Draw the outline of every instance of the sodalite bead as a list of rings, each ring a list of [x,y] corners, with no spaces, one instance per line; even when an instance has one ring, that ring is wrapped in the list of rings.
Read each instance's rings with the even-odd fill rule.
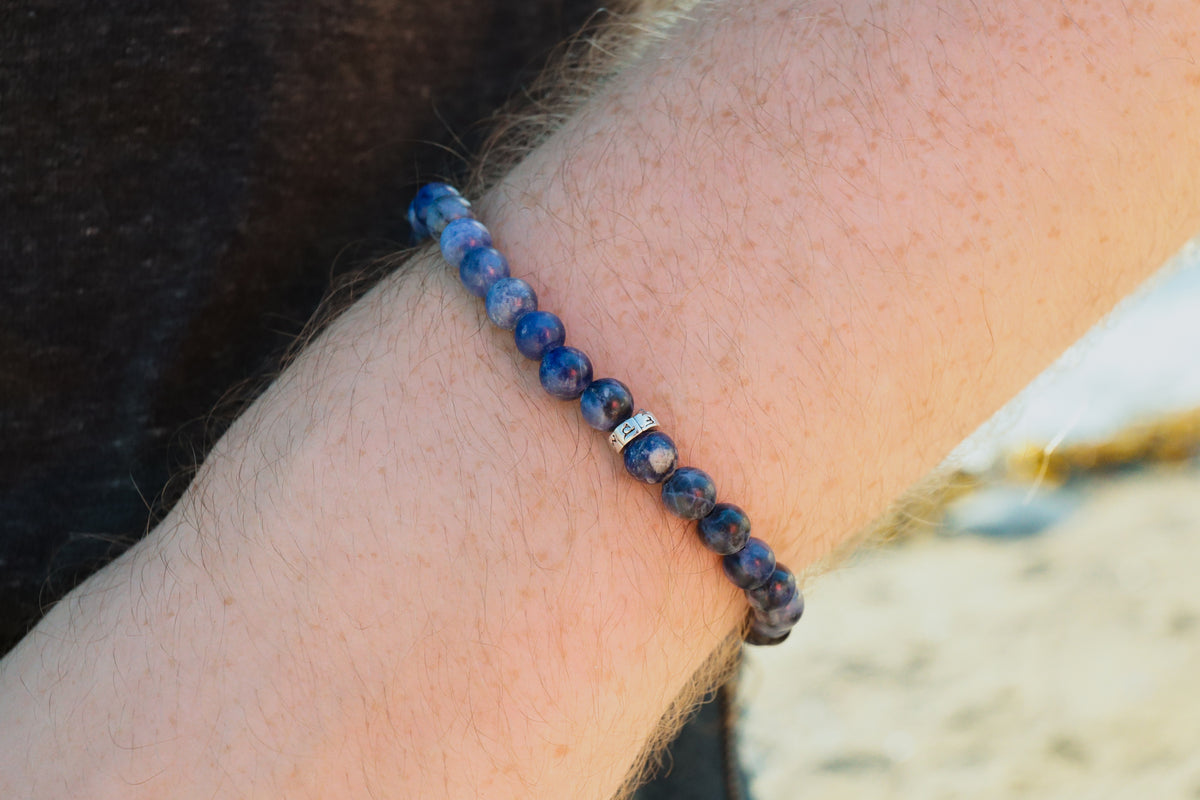
[[[715,505],[716,493],[715,483],[708,474],[694,467],[683,467],[676,470],[662,485],[662,502],[674,514],[688,520],[700,519],[710,513]]]
[[[448,263],[455,267],[459,267],[464,256],[469,250],[481,247],[491,247],[492,241],[490,233],[482,223],[470,218],[460,218],[450,222],[441,233],[440,240],[440,246],[443,256]]]
[[[751,611],[750,616],[751,623],[744,640],[748,645],[763,646],[778,645],[785,641],[791,633],[791,628],[774,628],[767,625],[757,616],[757,612]]]
[[[631,475],[641,481],[652,484],[664,481],[675,469],[678,457],[676,448],[672,440],[665,434],[659,431],[650,431],[640,436],[629,443],[623,451],[624,465]]]
[[[744,511],[735,505],[727,503],[717,503],[709,514],[698,521],[697,531],[704,545],[719,555],[727,555],[741,550],[748,542],[750,531],[750,521]]]
[[[456,219],[471,218],[472,214],[469,202],[460,196],[449,195],[436,199],[425,215],[425,225],[434,236],[440,236],[448,223]]]
[[[746,590],[745,594],[751,606],[759,611],[768,612],[784,607],[797,593],[797,588],[795,576],[788,568],[778,563],[767,581],[758,587]]]
[[[602,378],[591,383],[584,391],[580,399],[581,413],[586,423],[595,429],[608,433],[615,429],[617,425],[633,416],[633,397],[628,387],[618,380],[610,378]]]
[[[538,302],[536,294],[530,285],[521,279],[513,278],[501,278],[488,290],[485,303],[486,312],[490,320],[499,327],[506,330],[513,330],[521,316],[538,309]]]
[[[581,351],[573,347],[561,346],[550,350],[543,356],[539,370],[539,377],[543,387],[550,395],[563,400],[572,400],[578,398],[591,381],[593,371],[590,359]]]
[[[509,265],[503,254],[491,247],[481,247],[468,251],[464,256],[459,267],[460,278],[465,287],[473,294],[479,297],[485,297],[493,285],[499,280],[509,276]]]
[[[430,232],[426,223],[426,216],[430,206],[441,197],[450,196],[460,196],[458,190],[448,184],[440,183],[429,183],[420,187],[409,206],[407,216],[408,221],[412,229],[414,237],[418,241],[429,236]]]
[[[723,558],[723,567],[726,575],[732,583],[742,589],[752,589],[761,586],[768,581],[776,567],[776,556],[768,544],[761,539],[750,537],[743,548]]]
[[[756,609],[753,612],[754,627],[769,636],[776,637],[786,634],[802,616],[804,609],[804,601],[802,593],[794,591],[787,601],[781,605],[765,611]]]
[[[549,350],[562,345],[565,340],[565,329],[560,319],[550,312],[538,310],[527,313],[520,317],[514,329],[514,340],[519,351],[526,357],[533,360],[540,360]]]

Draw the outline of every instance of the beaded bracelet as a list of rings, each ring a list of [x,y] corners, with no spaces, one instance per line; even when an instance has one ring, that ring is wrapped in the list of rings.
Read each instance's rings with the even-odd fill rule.
[[[667,509],[683,519],[698,521],[696,530],[704,546],[723,558],[724,571],[730,581],[744,591],[750,606],[744,641],[757,646],[782,643],[803,613],[804,603],[793,573],[777,561],[773,550],[763,541],[750,535],[750,520],[744,511],[733,503],[716,503],[716,487],[710,476],[695,467],[677,467],[678,455],[673,441],[661,429],[654,415],[641,409],[635,413],[633,398],[628,386],[613,378],[594,379],[590,360],[581,350],[565,345],[565,329],[558,316],[538,308],[537,294],[527,282],[510,276],[507,258],[492,246],[490,231],[473,217],[469,203],[453,186],[433,182],[420,188],[408,208],[408,219],[416,240],[437,236],[444,259],[459,270],[461,281],[470,292],[485,299],[486,314],[497,327],[513,331],[516,347],[528,359],[540,361],[539,378],[548,394],[563,400],[579,400],[581,415],[588,425],[609,435],[609,442],[633,477],[650,484],[662,484],[661,499]]]

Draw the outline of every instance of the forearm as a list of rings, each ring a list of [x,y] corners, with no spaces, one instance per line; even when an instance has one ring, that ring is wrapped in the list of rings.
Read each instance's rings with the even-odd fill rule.
[[[702,466],[794,568],[812,563],[884,506],[1136,283],[1195,227],[1192,172],[1199,160],[1188,51],[1145,17],[1097,20],[1081,9],[1070,25],[1033,3],[990,25],[968,6],[955,13],[922,1],[874,18],[853,4],[759,2],[740,9],[710,6],[609,88],[478,205],[517,275],[528,277],[602,374],[623,378],[679,442],[683,462]],[[604,796],[614,790],[665,706],[741,616],[740,600],[682,523],[663,514],[654,493],[628,480],[602,440],[538,388],[536,375],[447,272],[424,261],[430,276],[392,279],[336,322],[228,433],[181,504],[149,539],[54,610],[0,672],[0,713],[10,745],[0,749],[0,793],[60,795],[64,784],[92,796],[201,796]],[[1200,28],[1194,9],[1157,4],[1164,32]]]
[[[1153,14],[1113,7],[1108,12],[1032,3],[972,4],[917,2],[889,3],[758,3],[725,17],[706,16],[671,42],[674,58],[649,59],[616,91],[604,95],[553,144],[522,164],[499,190],[488,220],[568,315],[590,348],[655,395],[647,407],[669,410],[670,423],[701,465],[727,462],[720,487],[773,515],[767,530],[792,530],[807,563],[871,517],[1031,379],[1197,230],[1197,105],[1190,87],[1200,76],[1186,44],[1199,23],[1194,3],[1156,6]],[[564,289],[563,270],[586,273],[587,290]]]

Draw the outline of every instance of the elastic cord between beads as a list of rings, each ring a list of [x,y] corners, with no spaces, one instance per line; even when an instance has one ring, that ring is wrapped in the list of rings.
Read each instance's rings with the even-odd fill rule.
[[[709,475],[696,467],[679,467],[676,446],[649,411],[634,411],[633,395],[625,384],[613,378],[593,379],[591,361],[584,352],[566,344],[566,331],[559,317],[538,307],[537,295],[527,282],[510,276],[507,259],[494,247],[489,230],[472,215],[470,203],[454,187],[436,182],[420,187],[407,212],[415,240],[436,236],[444,259],[459,270],[461,282],[473,294],[484,299],[487,316],[497,327],[512,331],[517,349],[526,357],[539,362],[539,380],[548,394],[563,400],[578,400],[582,417],[588,425],[607,434],[631,476],[650,484],[660,484],[663,506],[681,518],[695,521],[697,535],[707,548],[722,557],[725,576],[745,593],[749,606],[745,637],[748,644],[767,645],[783,642],[803,613],[804,601],[793,572],[778,562],[771,547],[751,534],[750,517],[735,504],[718,502],[715,484]]]

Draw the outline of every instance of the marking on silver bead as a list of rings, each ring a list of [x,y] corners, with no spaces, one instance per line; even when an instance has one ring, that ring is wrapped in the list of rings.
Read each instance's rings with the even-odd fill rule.
[[[610,435],[609,440],[610,444],[617,453],[621,453],[628,444],[643,433],[660,427],[659,423],[651,412],[640,410],[630,418],[618,425]]]

